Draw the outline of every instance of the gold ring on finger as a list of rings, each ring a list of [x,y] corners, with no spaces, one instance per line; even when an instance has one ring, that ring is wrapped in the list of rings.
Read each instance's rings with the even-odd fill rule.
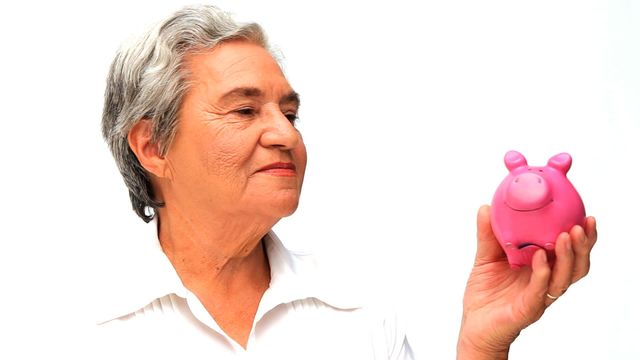
[[[561,295],[557,296],[554,296],[548,293],[546,293],[546,297],[552,300],[553,301],[557,300],[560,296]]]

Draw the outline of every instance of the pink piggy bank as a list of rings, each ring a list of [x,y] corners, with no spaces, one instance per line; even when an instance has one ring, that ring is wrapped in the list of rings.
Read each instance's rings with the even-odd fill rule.
[[[510,151],[505,155],[504,162],[510,172],[496,190],[491,206],[491,223],[493,231],[505,252],[511,267],[516,268],[531,264],[532,257],[536,250],[542,248],[546,250],[549,258],[553,258],[556,239],[561,232],[568,232],[576,223],[584,227],[585,209],[580,196],[566,176],[573,160],[569,154],[563,153],[551,157],[545,167],[533,167],[528,165],[524,156],[517,151]]]

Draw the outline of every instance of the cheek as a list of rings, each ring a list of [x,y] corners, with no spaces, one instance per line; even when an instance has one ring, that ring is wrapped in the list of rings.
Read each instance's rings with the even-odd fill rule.
[[[229,179],[231,181],[238,182],[239,175],[246,173],[247,169],[246,165],[251,153],[246,151],[246,147],[241,142],[233,141],[233,139],[223,139],[225,140],[208,143],[203,159],[203,165],[208,175]]]

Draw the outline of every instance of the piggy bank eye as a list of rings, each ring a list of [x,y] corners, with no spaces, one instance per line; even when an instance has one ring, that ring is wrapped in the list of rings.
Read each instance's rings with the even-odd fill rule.
[[[542,173],[543,171],[543,169],[537,169],[539,170],[537,171]]]

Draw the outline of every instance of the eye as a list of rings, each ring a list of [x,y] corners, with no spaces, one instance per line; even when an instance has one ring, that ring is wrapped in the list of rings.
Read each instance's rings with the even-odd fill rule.
[[[295,113],[291,113],[289,114],[285,114],[285,117],[289,120],[291,124],[295,124],[298,118],[298,115]]]
[[[246,107],[248,108],[241,108],[234,111],[236,113],[242,116],[249,117],[254,116],[256,113],[255,109]]]

